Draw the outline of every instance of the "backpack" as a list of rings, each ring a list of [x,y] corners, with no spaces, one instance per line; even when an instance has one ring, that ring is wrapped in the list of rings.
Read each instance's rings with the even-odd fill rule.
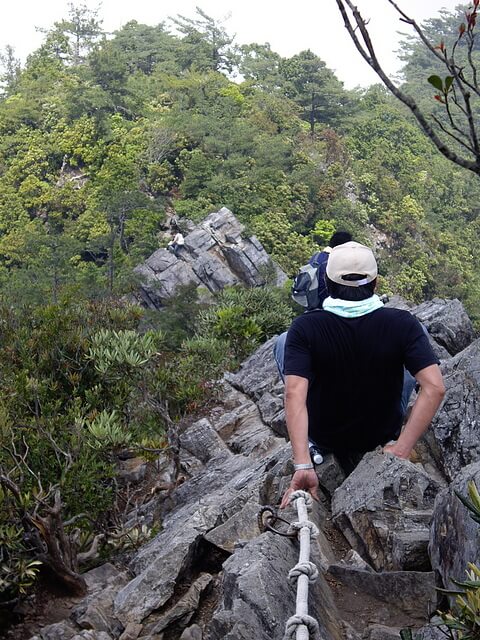
[[[321,304],[326,296],[325,274],[326,264],[328,260],[328,255],[324,252],[320,252],[312,257],[309,263],[301,267],[293,282],[291,292],[291,296],[293,300],[308,310],[321,308]]]

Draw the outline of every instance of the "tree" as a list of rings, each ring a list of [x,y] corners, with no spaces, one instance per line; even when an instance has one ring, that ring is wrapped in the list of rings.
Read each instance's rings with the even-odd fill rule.
[[[0,53],[0,66],[3,70],[0,74],[0,87],[2,87],[2,91],[5,95],[9,95],[15,92],[16,87],[20,74],[21,68],[19,59],[15,57],[15,53],[14,49],[11,45],[7,45],[4,49],[3,53]]]
[[[122,60],[128,65],[129,72],[141,71],[149,76],[156,68],[161,67],[162,71],[173,73],[178,72],[178,65],[175,59],[176,52],[178,48],[178,39],[168,33],[163,23],[155,26],[140,24],[135,21],[130,21],[119,30],[114,33],[114,39],[107,41],[112,50],[121,56]]]
[[[55,23],[53,29],[46,31],[47,37],[47,41],[51,47],[56,48],[57,55],[71,64],[76,65],[82,63],[93,49],[95,44],[103,37],[103,32],[101,26],[101,20],[98,19],[98,8],[93,10],[82,4],[76,5],[73,3],[69,3],[69,9],[68,18]]]
[[[231,72],[233,68],[235,57],[231,47],[234,37],[228,35],[223,26],[205,13],[200,7],[196,7],[197,19],[192,19],[179,15],[171,20],[184,36],[179,53],[183,61],[183,68],[191,68],[204,71],[210,70]]]
[[[424,132],[443,155],[452,162],[480,176],[480,144],[478,126],[476,118],[480,97],[480,89],[475,42],[479,0],[473,0],[473,5],[466,10],[463,21],[458,27],[458,31],[452,44],[448,46],[443,39],[438,43],[431,40],[425,30],[410,17],[392,0],[387,0],[399,15],[401,21],[411,26],[425,48],[441,65],[446,76],[432,75],[427,79],[436,91],[434,99],[444,107],[446,120],[442,121],[436,114],[428,114],[420,107],[415,99],[392,81],[382,67],[375,52],[367,26],[368,22],[360,13],[351,0],[336,0],[347,30],[357,49],[369,65],[377,74],[388,89],[404,104],[410,109]]]
[[[283,86],[285,95],[301,106],[303,110],[303,116],[309,123],[312,137],[315,132],[315,123],[320,122],[330,124],[334,118],[340,118],[345,106],[348,102],[348,95],[334,74],[318,56],[309,50],[305,50],[290,58],[284,59],[280,62],[279,69],[284,81]]]
[[[281,87],[283,79],[280,73],[281,56],[272,50],[269,43],[262,44],[252,43],[240,47],[239,68],[240,73],[250,85],[268,92],[277,91]]]

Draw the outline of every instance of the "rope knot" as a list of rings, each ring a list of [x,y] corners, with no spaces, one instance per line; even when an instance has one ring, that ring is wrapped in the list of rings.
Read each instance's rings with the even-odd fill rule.
[[[310,531],[310,537],[315,540],[319,534],[319,530],[317,526],[312,522],[308,520],[302,521],[292,522],[289,527],[287,533],[291,534],[295,532],[299,532],[302,528],[307,527]]]
[[[297,614],[289,618],[286,624],[285,631],[284,640],[294,640],[295,638],[297,627],[302,625],[307,627],[309,635],[315,640],[321,640],[320,632],[318,623],[315,618],[308,615],[299,615]]]
[[[311,511],[313,504],[313,499],[311,495],[307,492],[303,490],[297,490],[292,493],[290,497],[290,501],[292,502],[299,498],[304,498],[306,507],[308,511]]]
[[[305,575],[308,577],[309,583],[314,583],[317,579],[319,575],[319,571],[314,563],[310,561],[300,562],[291,569],[289,573],[288,578],[291,584],[295,584],[297,581],[300,575]]]

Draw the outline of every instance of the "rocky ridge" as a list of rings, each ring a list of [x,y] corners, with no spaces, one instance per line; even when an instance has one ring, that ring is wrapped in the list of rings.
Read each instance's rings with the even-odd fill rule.
[[[224,375],[217,404],[206,416],[182,426],[179,435],[181,472],[186,481],[176,485],[168,459],[158,460],[158,474],[167,489],[154,494],[132,514],[147,526],[161,527],[158,534],[131,556],[127,566],[103,565],[86,573],[89,594],[73,608],[68,618],[42,628],[31,640],[281,640],[286,621],[295,610],[295,589],[287,580],[288,572],[298,560],[298,542],[259,529],[258,514],[262,506],[277,504],[293,473],[283,407],[283,387],[272,356],[273,338],[246,360],[238,372]],[[332,455],[317,467],[322,496],[310,516],[321,532],[312,543],[311,555],[320,570],[320,578],[310,587],[309,612],[318,620],[323,640],[387,640],[399,637],[401,627],[421,629],[425,640],[445,637],[428,619],[438,604],[437,584],[448,585],[452,578],[463,579],[467,561],[479,561],[478,528],[453,491],[465,492],[469,478],[480,482],[478,405],[480,401],[479,348],[470,320],[459,302],[437,299],[409,309],[425,324],[444,371],[448,393],[426,437],[417,445],[413,461],[404,461],[377,451],[367,454],[347,479]],[[285,278],[254,237],[244,241],[241,226],[227,209],[210,215],[202,226],[190,229],[178,257],[161,248],[136,270],[145,279],[140,295],[144,305],[157,308],[182,285],[189,284],[213,292],[228,284],[263,285],[268,268],[280,285]],[[130,482],[142,482],[142,469],[124,470]],[[405,301],[395,298],[388,304],[407,309]],[[291,521],[297,517],[291,507],[282,516]]]
[[[224,375],[220,402],[208,415],[185,427],[180,435],[180,460],[186,481],[171,492],[167,501],[156,495],[141,508],[144,523],[152,524],[160,517],[161,531],[132,557],[126,572],[108,564],[88,572],[89,595],[73,609],[70,619],[44,628],[31,640],[199,640],[282,639],[285,622],[295,608],[295,591],[285,578],[299,556],[297,542],[258,529],[257,514],[262,505],[277,504],[293,470],[285,434],[281,383],[271,354],[273,339],[251,356],[237,373]],[[452,356],[443,349],[447,388],[446,399],[427,436],[417,447],[415,462],[401,460],[377,451],[369,453],[346,480],[333,457],[317,468],[323,495],[310,516],[322,532],[312,546],[312,560],[322,569],[320,579],[310,588],[310,613],[318,619],[324,640],[398,638],[400,627],[424,628],[426,638],[443,638],[441,632],[429,623],[429,614],[436,610],[438,596],[435,587],[439,580],[462,579],[467,561],[479,561],[478,528],[452,490],[464,491],[470,477],[480,482],[480,464],[474,460],[478,439],[478,429],[474,408],[480,399],[479,379],[474,365],[480,344],[457,301],[436,301],[410,309],[416,315],[435,314],[437,335],[448,335]],[[471,343],[462,350],[466,325]],[[294,519],[293,509],[288,509],[284,517]],[[458,403],[468,400],[465,410]]]
[[[199,226],[188,224],[189,230],[184,239],[186,243],[177,251],[177,255],[163,248],[159,248],[143,263],[134,270],[140,281],[139,291],[136,297],[147,308],[160,308],[163,302],[177,294],[183,286],[193,286],[206,293],[216,293],[225,287],[241,284],[252,287],[265,285],[267,279],[274,284],[281,285],[286,281],[286,275],[271,259],[257,238],[253,236],[247,238],[243,237],[244,227],[228,209],[223,208],[208,215]]]

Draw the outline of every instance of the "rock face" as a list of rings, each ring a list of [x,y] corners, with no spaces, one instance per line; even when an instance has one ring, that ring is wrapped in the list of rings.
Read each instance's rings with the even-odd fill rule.
[[[455,355],[464,349],[474,340],[475,336],[474,330],[472,324],[461,303],[459,300],[447,300],[436,298],[431,301],[426,302],[411,309],[411,311],[426,328],[434,340],[440,345],[445,348],[450,355]]]
[[[432,565],[447,588],[456,588],[450,580],[454,579],[462,581],[466,579],[465,571],[469,562],[480,564],[479,525],[470,517],[470,513],[457,497],[455,491],[465,496],[467,495],[467,482],[473,480],[480,489],[480,461],[466,467],[460,472],[451,485],[437,496],[434,507],[434,516],[430,533],[430,542],[429,546]]]
[[[442,407],[433,421],[431,429],[427,436],[427,441],[437,464],[447,478],[451,481],[464,466],[478,460],[480,452],[480,427],[479,423],[480,389],[476,380],[468,373],[460,369],[456,370],[447,365],[444,372],[444,379],[447,391]]]
[[[295,600],[296,591],[285,578],[290,568],[297,563],[298,549],[288,540],[269,533],[265,533],[248,544],[228,559],[224,566],[223,588],[224,594],[220,607],[214,615],[207,638],[209,640],[235,640],[253,638],[264,640],[283,637],[285,623],[285,602],[291,602]],[[311,614],[319,621],[321,637],[327,640],[341,640],[342,632],[332,595],[324,577],[320,578],[311,588]]]
[[[244,227],[228,209],[223,208],[219,211],[208,215],[202,223],[185,236],[185,245],[179,249],[177,256],[162,248],[154,252],[143,264],[136,267],[135,272],[141,282],[139,297],[140,302],[150,308],[160,308],[163,301],[176,295],[182,286],[192,285],[215,293],[227,286],[242,284],[252,287],[264,285],[269,277],[278,285],[282,285],[286,280],[286,276],[270,258],[256,237],[242,238]]]
[[[160,531],[130,557],[126,572],[107,564],[86,574],[89,592],[67,621],[41,629],[35,640],[177,640],[281,640],[286,622],[295,611],[295,590],[286,577],[298,560],[299,542],[259,529],[258,514],[262,506],[277,504],[291,478],[292,466],[283,410],[283,388],[272,355],[273,339],[246,360],[237,373],[224,375],[216,406],[201,418],[179,427],[180,465],[184,483],[174,483],[168,463],[158,468],[162,484],[171,486],[128,515]],[[395,638],[406,625],[425,629],[425,637],[438,638],[436,627],[428,626],[428,614],[436,609],[435,579],[463,578],[466,561],[479,561],[478,528],[452,490],[464,492],[468,478],[480,482],[479,441],[477,426],[480,370],[479,343],[466,344],[474,335],[459,302],[437,300],[410,309],[431,332],[446,375],[447,397],[425,440],[417,448],[415,462],[401,460],[378,451],[367,454],[347,479],[332,455],[317,468],[322,496],[309,516],[319,529],[319,537],[311,541],[311,558],[320,570],[320,578],[309,587],[309,613],[317,619],[324,640]],[[212,290],[230,283],[262,284],[262,273],[252,265],[268,264],[268,257],[255,239],[242,240],[240,226],[229,212],[209,215],[204,226],[192,229],[178,258],[160,249],[139,270],[148,276],[142,295],[147,305],[158,305],[186,281]],[[280,515],[289,522],[297,519],[292,507]],[[285,530],[286,524],[277,521],[276,526]]]
[[[381,453],[372,452],[365,455],[358,466],[336,491],[332,503],[332,513],[334,520],[353,548],[378,571],[416,570],[429,570],[427,549],[430,523],[432,517],[434,500],[441,486],[418,465]]]

